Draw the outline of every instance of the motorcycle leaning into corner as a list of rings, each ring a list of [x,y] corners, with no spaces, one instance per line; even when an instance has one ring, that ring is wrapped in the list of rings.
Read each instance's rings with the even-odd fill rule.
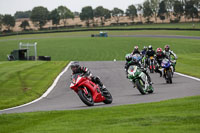
[[[170,60],[166,58],[162,60],[161,66],[163,69],[163,74],[165,75],[163,75],[166,81],[166,83],[168,83],[172,84],[173,70],[174,72],[173,67],[171,64]]]
[[[136,86],[139,91],[142,95],[144,95],[148,93],[153,93],[154,89],[152,85],[149,84],[147,75],[143,71],[141,68],[136,65],[130,65],[128,68],[127,73],[128,75],[127,76],[134,85],[135,86]],[[141,57],[138,56],[140,55],[133,55],[133,60],[137,61],[135,62],[140,61]]]
[[[96,103],[103,102],[106,104],[111,104],[113,99],[110,93],[106,88],[100,89],[100,87],[96,84],[91,81],[92,80],[87,77],[86,77],[80,73],[79,73],[72,75],[72,82],[70,86],[70,88],[76,92],[81,100],[82,100],[82,102],[89,106],[93,106],[95,102]]]

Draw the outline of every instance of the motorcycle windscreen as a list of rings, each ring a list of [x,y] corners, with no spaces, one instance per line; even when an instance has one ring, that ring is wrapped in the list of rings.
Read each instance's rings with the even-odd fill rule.
[[[130,67],[129,65],[128,72],[129,74],[134,75],[135,71],[136,73],[137,67],[138,66],[131,65]]]
[[[80,78],[81,73],[77,73],[77,74],[72,75],[72,83],[74,83],[75,84],[78,78],[79,76]]]
[[[164,58],[166,59],[163,59],[161,66],[163,67],[167,67],[170,63],[168,59]]]

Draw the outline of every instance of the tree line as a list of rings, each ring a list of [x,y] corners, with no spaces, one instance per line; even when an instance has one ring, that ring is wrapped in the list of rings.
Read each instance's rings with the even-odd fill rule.
[[[30,18],[30,19],[36,26],[40,27],[40,29],[50,20],[52,20],[52,24],[56,26],[60,24],[60,20],[62,19],[65,27],[67,23],[67,19],[72,18],[73,20],[75,16],[79,16],[82,21],[86,21],[85,22],[88,27],[91,24],[95,25],[94,17],[95,18],[99,18],[100,22],[102,26],[105,24],[106,20],[111,18],[111,17],[117,22],[115,23],[119,23],[120,17],[124,16],[128,16],[133,23],[135,18],[139,17],[141,22],[143,17],[147,23],[152,21],[149,20],[154,17],[155,21],[156,24],[157,22],[157,18],[161,18],[159,19],[163,21],[166,19],[170,19],[170,22],[179,22],[182,16],[184,16],[186,22],[186,19],[191,19],[198,18],[200,19],[199,15],[200,5],[200,0],[146,0],[141,4],[133,5],[129,5],[125,11],[116,7],[115,8],[111,10],[107,9],[102,6],[99,6],[94,9],[90,6],[83,7],[80,13],[78,12],[73,12],[65,6],[60,6],[52,11],[48,11],[48,9],[42,6],[35,7],[30,11],[21,12],[23,11],[17,11],[14,16],[10,15],[1,15],[0,13],[0,31],[2,27],[3,24],[9,30],[13,27],[15,26],[15,19],[22,18]],[[25,20],[21,23],[20,27],[24,29],[25,30],[29,25],[29,21]],[[171,19],[174,18],[176,19]]]

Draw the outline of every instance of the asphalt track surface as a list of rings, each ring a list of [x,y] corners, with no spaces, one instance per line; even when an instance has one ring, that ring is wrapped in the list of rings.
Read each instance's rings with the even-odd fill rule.
[[[44,98],[32,104],[22,107],[10,110],[4,111],[0,111],[0,113],[13,113],[28,112],[58,110],[68,110],[87,109],[101,107],[115,106],[119,105],[132,104],[142,103],[155,102],[164,100],[184,97],[189,96],[200,95],[200,82],[186,77],[180,76],[175,74],[173,78],[173,84],[166,84],[164,78],[160,78],[158,74],[149,74],[152,78],[154,89],[155,87],[155,93],[146,95],[141,95],[137,89],[133,87],[132,83],[127,79],[125,75],[124,67],[125,61],[97,61],[95,62],[80,62],[80,64],[89,68],[94,75],[98,75],[111,93],[113,97],[113,103],[109,105],[106,105],[102,103],[98,103],[91,107],[86,106],[79,98],[77,94],[69,88],[71,80],[71,71],[69,68],[60,78],[57,84],[53,90]]]
[[[143,37],[156,38],[169,38],[184,39],[191,39],[200,40],[200,37],[198,36],[189,36],[173,35],[109,35],[109,37],[141,37],[139,38]],[[87,35],[79,35],[73,36],[67,35],[69,36],[63,36],[47,37],[38,37],[22,38],[6,39],[0,39],[0,42],[11,41],[18,41],[23,40],[38,39],[42,39],[57,38],[69,38],[84,37],[91,37]]]

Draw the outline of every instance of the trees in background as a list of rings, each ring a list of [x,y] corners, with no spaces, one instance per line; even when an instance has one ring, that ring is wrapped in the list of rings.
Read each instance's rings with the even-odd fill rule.
[[[31,11],[23,11],[25,12],[21,11],[17,11],[14,15],[15,19],[26,18],[30,18],[31,14]]]
[[[97,6],[99,7],[95,8],[93,12],[94,12],[94,17],[99,18],[100,18],[101,22],[102,27],[104,25],[106,20],[110,18],[111,18],[110,11],[108,9],[104,8],[102,7],[104,6]]]
[[[112,16],[118,24],[119,22],[119,20],[122,15],[123,17],[124,11],[118,8],[114,8],[111,12]]]
[[[151,8],[151,4],[150,6],[151,2],[150,4],[149,0],[146,0],[143,4],[143,17],[147,18],[147,22],[151,22],[150,21],[151,16],[152,18],[153,12]]]
[[[174,0],[164,0],[166,5],[167,13],[167,17],[171,19],[172,12],[173,10]]]
[[[177,1],[174,1],[173,9],[174,9],[173,15],[177,18],[180,19],[181,17],[184,13],[183,4],[182,5],[181,1],[175,0]]]
[[[66,18],[67,19],[72,18],[73,19],[74,18],[74,14],[72,13],[70,9],[69,9],[65,6],[59,6],[57,9],[58,13],[60,17],[60,19],[62,19],[64,23],[64,26],[66,26],[67,22]]]
[[[52,24],[57,26],[59,24],[60,20],[60,16],[58,10],[59,9],[55,9],[51,11],[48,18],[50,20],[52,20]]]
[[[158,16],[162,21],[162,23],[165,19],[165,17],[167,13],[166,5],[164,1],[160,1],[162,2],[159,4]]]
[[[15,26],[15,18],[13,16],[9,15],[4,15],[2,19],[2,24],[6,26],[6,27],[10,32],[10,28]]]
[[[143,8],[142,4],[138,4],[137,7],[137,11],[140,17],[140,21],[142,22],[142,16]]]
[[[0,14],[0,31],[2,28],[3,21],[2,23],[3,16],[4,15]]]
[[[157,19],[158,13],[159,8],[160,0],[150,0],[150,6],[152,10],[155,20],[156,24],[157,23]]]
[[[86,25],[89,27],[90,24],[90,20],[93,20],[94,16],[94,14],[93,10],[91,6],[85,6],[87,7],[83,7],[81,13],[80,14],[80,18],[82,21],[86,21]]]
[[[21,29],[22,27],[24,31],[25,30],[27,29],[25,28],[30,26],[28,21],[26,20],[22,21],[22,23],[20,25]]]
[[[127,10],[126,8],[126,16],[130,16],[129,17],[133,22],[134,20],[134,18],[138,16],[137,14],[137,10],[135,6],[134,5],[130,5],[130,7],[129,5]]]
[[[48,19],[49,12],[47,8],[40,6],[33,8],[30,19],[31,19],[31,21],[39,25],[39,26],[41,30],[43,26],[47,23]]]
[[[17,11],[14,16],[8,15],[2,16],[4,15],[0,15],[0,29],[1,31],[3,25],[7,26],[8,31],[10,28],[15,26],[15,19],[24,18],[30,18],[31,21],[36,25],[40,27],[40,29],[48,22],[46,21],[52,20],[52,25],[59,25],[62,18],[65,27],[67,24],[67,19],[77,17],[79,16],[82,21],[86,21],[86,25],[89,26],[91,21],[93,22],[93,26],[98,25],[99,21],[100,18],[100,23],[102,27],[105,24],[106,20],[111,18],[111,15],[116,22],[117,23],[119,23],[121,15],[122,16],[124,16],[124,11],[116,7],[112,10],[111,11],[107,9],[102,6],[99,6],[94,9],[90,6],[83,7],[81,13],[77,12],[72,12],[65,6],[60,6],[57,8],[49,12],[47,8],[40,6],[33,8],[33,10],[31,11]],[[134,22],[135,18],[139,16],[140,21],[142,22],[142,17],[144,17],[148,23],[153,16],[155,18],[155,22],[157,22],[157,17],[159,17],[162,21],[163,22],[166,18],[171,20],[169,21],[172,22],[179,22],[182,16],[185,16],[185,22],[187,18],[188,19],[192,19],[193,22],[195,18],[199,18],[199,22],[200,20],[200,0],[145,0],[142,4],[134,5],[129,5],[126,10],[125,14]],[[29,25],[28,21],[23,21],[20,26],[22,28],[25,30]],[[99,19],[96,19],[96,25],[94,22],[94,17]]]
[[[195,6],[195,0],[190,0],[192,1],[186,1],[185,6],[185,13],[186,17],[190,19],[191,18],[192,18],[192,22],[194,18],[198,18],[198,10]]]

